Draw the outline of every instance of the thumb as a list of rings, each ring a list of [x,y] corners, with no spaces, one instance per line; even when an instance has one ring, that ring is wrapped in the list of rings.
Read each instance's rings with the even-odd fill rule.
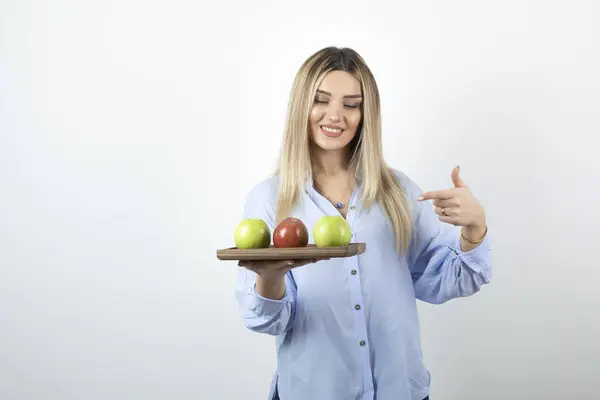
[[[467,186],[464,182],[459,175],[460,170],[460,166],[456,166],[452,171],[451,176],[453,183],[456,188],[463,187],[467,187]]]

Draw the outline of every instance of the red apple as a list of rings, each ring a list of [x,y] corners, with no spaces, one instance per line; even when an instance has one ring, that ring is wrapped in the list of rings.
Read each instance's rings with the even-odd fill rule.
[[[273,245],[278,248],[302,247],[306,247],[308,243],[308,231],[304,223],[300,219],[291,217],[283,220],[278,224],[273,233]]]

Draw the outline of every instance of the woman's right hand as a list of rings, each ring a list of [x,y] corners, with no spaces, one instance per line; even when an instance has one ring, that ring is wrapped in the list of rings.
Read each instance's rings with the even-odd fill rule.
[[[317,262],[322,260],[326,260],[329,258],[316,258],[314,259],[291,260],[255,261],[240,261],[238,265],[246,268],[256,273],[256,291],[263,297],[274,299],[281,299],[285,294],[285,276],[287,272],[294,268]]]
[[[264,279],[281,277],[285,275],[291,269],[319,261],[322,259],[305,259],[301,260],[280,260],[248,261],[241,261],[237,264],[254,272]]]

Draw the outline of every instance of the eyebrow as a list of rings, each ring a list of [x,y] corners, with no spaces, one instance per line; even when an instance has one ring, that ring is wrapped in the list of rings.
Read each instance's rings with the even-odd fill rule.
[[[343,97],[345,98],[362,98],[362,95],[360,94],[351,94],[353,95],[347,95]],[[317,93],[319,93],[331,96],[331,93],[319,89],[318,88]]]

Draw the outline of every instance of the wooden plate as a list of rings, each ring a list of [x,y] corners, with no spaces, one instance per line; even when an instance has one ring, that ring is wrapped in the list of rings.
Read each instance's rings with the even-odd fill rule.
[[[366,249],[366,243],[352,243],[347,246],[325,247],[317,247],[313,244],[309,244],[307,247],[293,248],[275,248],[272,244],[269,248],[253,249],[246,249],[230,248],[217,250],[217,258],[221,260],[234,260],[238,261],[242,260],[246,261],[251,260],[257,261],[262,260],[295,260],[319,258],[341,258],[354,256],[363,253]]]

